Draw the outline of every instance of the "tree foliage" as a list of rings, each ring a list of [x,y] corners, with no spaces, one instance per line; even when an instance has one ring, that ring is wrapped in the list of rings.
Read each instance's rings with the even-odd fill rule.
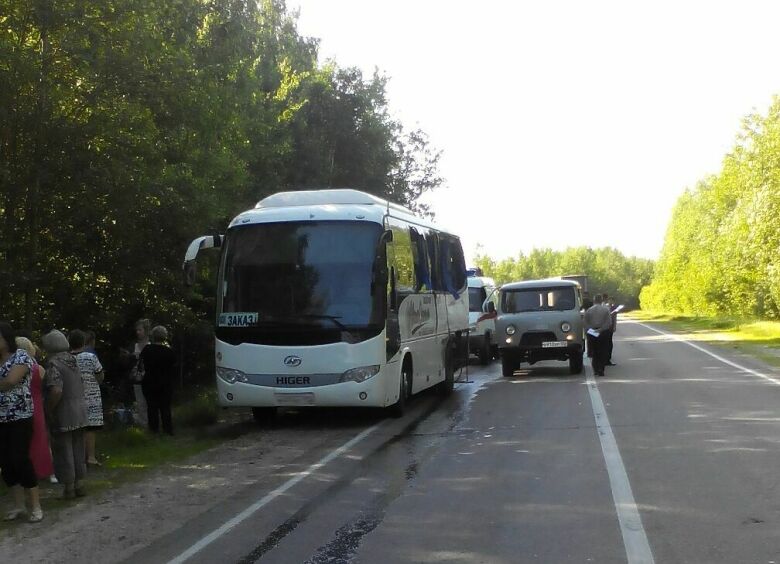
[[[186,244],[197,235],[222,231],[231,217],[272,192],[303,188],[356,187],[412,206],[422,192],[438,186],[437,155],[421,131],[408,132],[390,116],[385,91],[387,79],[378,72],[367,78],[357,69],[317,63],[317,40],[299,35],[295,15],[288,11],[283,0],[173,0],[167,3],[150,0],[0,0],[0,278],[0,316],[34,331],[55,327],[93,328],[113,344],[128,340],[133,320],[145,316],[178,328],[203,329],[211,324],[213,282],[204,277],[198,291],[183,290],[180,269]]]
[[[587,274],[591,294],[606,293],[616,302],[632,308],[638,307],[640,290],[651,281],[653,270],[653,262],[647,259],[625,256],[617,250],[609,247],[596,249],[585,247],[573,247],[560,252],[549,249],[535,249],[528,254],[520,253],[517,257],[500,261],[496,261],[483,254],[474,259],[485,275],[494,278],[497,283],[502,284],[515,281],[542,279],[566,275]]]
[[[642,307],[653,310],[699,315],[723,315],[747,318],[780,318],[780,312],[780,193],[780,99],[776,98],[766,116],[752,115],[747,118],[733,150],[724,160],[720,173],[704,180],[681,196],[675,207],[653,281],[641,294]]]

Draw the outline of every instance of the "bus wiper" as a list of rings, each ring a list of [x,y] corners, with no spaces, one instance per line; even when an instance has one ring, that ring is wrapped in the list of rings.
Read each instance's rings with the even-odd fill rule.
[[[341,316],[337,316],[321,314],[301,314],[296,317],[307,319],[325,319],[330,321],[336,325],[340,330],[346,333],[354,340],[355,336],[340,320]]]

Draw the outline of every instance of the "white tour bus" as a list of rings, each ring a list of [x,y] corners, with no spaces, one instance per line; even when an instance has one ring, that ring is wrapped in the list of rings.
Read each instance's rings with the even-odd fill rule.
[[[187,249],[184,265],[186,279],[192,284],[199,249],[222,247],[217,289],[216,378],[219,401],[222,406],[249,406],[258,420],[272,416],[278,406],[390,406],[393,413],[400,416],[409,396],[437,384],[444,393],[452,389],[455,369],[465,356],[468,322],[468,291],[463,251],[458,237],[441,230],[405,208],[357,190],[342,189],[276,193],[231,220],[226,234],[196,238]]]

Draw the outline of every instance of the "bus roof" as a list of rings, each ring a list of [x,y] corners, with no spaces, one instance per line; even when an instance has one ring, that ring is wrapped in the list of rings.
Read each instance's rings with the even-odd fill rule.
[[[254,209],[302,206],[323,205],[342,205],[346,204],[375,205],[405,213],[412,214],[411,210],[368,193],[353,189],[323,189],[319,190],[308,190],[280,192],[267,197],[257,203]]]
[[[246,224],[294,221],[339,220],[362,220],[383,223],[384,217],[388,215],[410,223],[447,233],[452,233],[434,224],[429,220],[416,216],[412,210],[365,192],[353,189],[323,189],[280,192],[269,196],[259,201],[254,208],[243,212],[232,220],[229,227]]]

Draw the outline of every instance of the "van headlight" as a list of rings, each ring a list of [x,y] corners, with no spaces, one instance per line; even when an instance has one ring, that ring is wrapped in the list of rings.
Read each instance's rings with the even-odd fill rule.
[[[516,333],[516,329],[514,325],[508,325],[505,330],[507,335],[513,335]]]
[[[246,374],[239,370],[216,366],[216,372],[217,376],[227,383],[232,384],[239,382],[244,383],[248,383],[248,378]]]
[[[353,381],[359,383],[363,382],[374,376],[379,372],[380,367],[378,364],[350,369],[344,372],[339,379],[339,382],[346,382]]]
[[[561,325],[561,329],[563,332],[567,332],[571,331],[571,325],[567,322],[563,322]]]

